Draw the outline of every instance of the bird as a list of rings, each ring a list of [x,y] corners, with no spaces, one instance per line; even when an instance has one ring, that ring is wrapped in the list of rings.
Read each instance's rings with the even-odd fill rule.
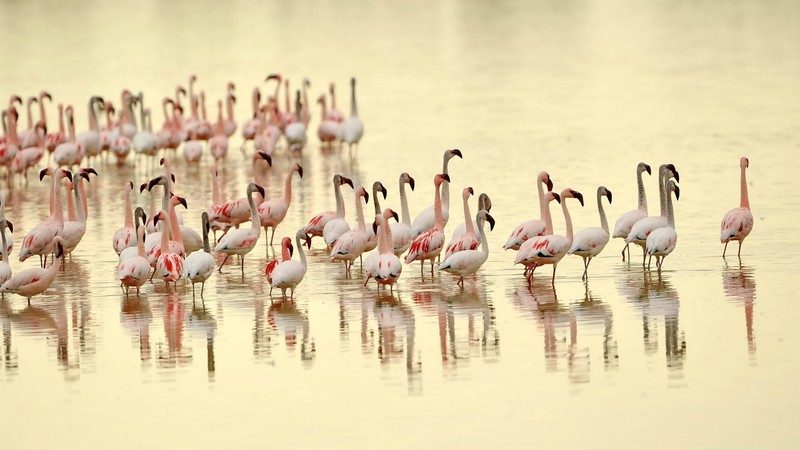
[[[669,179],[673,177],[679,182],[679,175],[673,164],[663,164],[659,168],[660,215],[647,217],[640,220],[634,224],[625,240],[627,244],[634,243],[642,247],[643,251],[642,265],[645,266],[646,254],[646,240],[648,235],[654,230],[667,225],[667,201],[666,184]]]
[[[432,205],[419,213],[413,221],[411,227],[412,237],[416,237],[428,229],[434,226],[434,211]],[[441,201],[442,203],[442,227],[447,224],[449,217],[449,181],[441,187],[442,193]],[[449,180],[449,173],[448,168],[450,159],[456,156],[463,159],[462,153],[458,148],[444,151],[443,158],[443,165],[442,174],[448,175]]]
[[[636,172],[637,178],[638,200],[638,205],[637,209],[631,210],[623,214],[617,219],[612,236],[614,238],[626,238],[630,232],[633,225],[640,220],[648,216],[647,211],[647,202],[646,195],[642,178],[642,173],[647,172],[650,176],[651,172],[651,166],[641,161],[637,166]],[[626,258],[625,253],[627,249],[629,259],[630,257],[629,243],[626,244],[622,251],[622,259],[624,263]]]
[[[490,226],[490,230],[494,230],[495,220],[486,210],[481,210],[476,215],[476,219],[481,245],[481,249],[467,249],[456,252],[446,257],[438,267],[438,269],[455,275],[459,276],[458,285],[463,286],[464,281],[464,277],[476,273],[488,258],[489,252],[489,248],[486,235],[484,228],[484,224],[487,220]]]
[[[52,175],[51,197],[53,206],[53,209],[50,216],[30,230],[23,240],[20,250],[19,261],[23,262],[32,255],[38,255],[42,258],[41,267],[44,267],[46,263],[46,255],[49,255],[53,250],[54,238],[62,233],[64,224],[63,214],[62,191],[60,187],[60,179],[65,178],[72,181],[72,173],[61,168],[55,169],[47,168],[40,171],[40,181],[47,173]],[[60,241],[62,244],[63,251],[63,241]]]
[[[320,214],[311,219],[305,229],[310,236],[321,235],[326,244],[330,247],[341,234],[351,229],[345,218],[345,209],[344,202],[341,191],[341,185],[347,184],[354,188],[352,179],[336,174],[333,179],[334,190],[336,201],[336,212],[327,211]],[[322,233],[316,234],[318,229]]]
[[[725,255],[729,241],[735,240],[739,242],[739,247],[737,256],[741,257],[741,247],[744,240],[751,232],[754,224],[754,220],[750,208],[746,176],[746,170],[749,166],[749,159],[746,157],[740,157],[741,178],[740,185],[740,207],[732,209],[725,214],[721,223],[721,233],[720,237],[721,243],[725,244],[723,252],[723,259]]]
[[[557,265],[560,261],[566,255],[572,244],[573,240],[573,228],[571,218],[566,203],[566,198],[574,198],[578,200],[582,207],[584,204],[583,197],[580,192],[567,188],[560,193],[561,206],[565,217],[566,227],[566,236],[550,234],[536,237],[528,240],[518,251],[515,263],[525,263],[533,266],[528,275],[528,283],[531,285],[533,270],[537,267],[547,264],[553,264],[553,275],[550,283],[554,286]]]
[[[373,182],[372,192],[375,214],[376,215],[382,214],[380,202],[378,193],[382,194],[385,200],[387,195],[387,190],[383,184],[379,181]],[[364,251],[365,252],[370,252],[376,248],[378,244],[378,237],[372,227],[366,227],[367,242]]]
[[[2,247],[0,247],[0,285],[1,285],[10,279],[12,275],[12,269],[8,263],[7,240],[7,235],[6,233],[7,229],[13,231],[13,224],[4,218],[0,219],[0,240],[2,240]]]
[[[487,193],[481,193],[478,197],[478,211],[483,210],[490,212],[493,205],[491,200]],[[451,235],[451,241],[456,240],[466,232],[466,222],[458,224]],[[477,222],[473,219],[469,220],[473,225],[473,229],[477,229]]]
[[[677,200],[680,196],[680,190],[673,180],[669,180],[665,188],[667,199],[667,225],[653,230],[647,237],[645,249],[648,255],[648,270],[650,263],[650,259],[656,255],[656,265],[660,273],[664,260],[674,249],[677,243],[677,234],[675,226],[674,210],[672,200],[672,192],[674,192]]]
[[[145,224],[147,221],[147,217],[142,207],[137,207],[134,213],[134,229],[137,230],[139,225],[145,225],[145,235],[147,228]],[[138,241],[134,241],[134,246],[130,246],[125,248],[120,252],[118,261],[123,261],[138,254]],[[146,238],[143,238],[143,249],[146,242]],[[145,248],[145,258],[147,255],[147,251]]]
[[[353,76],[350,81],[351,89],[351,100],[350,117],[349,117],[341,123],[340,134],[342,142],[347,143],[350,151],[352,151],[353,145],[357,147],[364,134],[364,126],[362,121],[358,115],[356,100],[356,94],[355,90],[356,86],[356,80]]]
[[[232,82],[228,82],[227,86],[226,105],[226,113],[227,117],[224,121],[223,128],[225,136],[229,138],[234,134],[237,128],[237,123],[234,117],[234,106],[236,102],[236,98],[234,94],[235,88],[235,84]]]
[[[203,298],[204,288],[204,284],[213,273],[216,263],[214,257],[211,253],[208,236],[210,228],[209,223],[209,217],[207,212],[202,212],[201,216],[203,243],[203,251],[189,254],[184,261],[184,267],[183,276],[192,282],[193,299],[195,295],[195,283],[201,283],[201,299]]]
[[[131,193],[135,187],[132,181],[131,181],[125,183],[124,200],[124,207],[125,219],[123,227],[122,227],[115,231],[112,240],[112,245],[114,250],[118,255],[126,248],[136,245],[134,224],[132,203],[131,200]]]
[[[476,234],[474,225],[470,211],[468,202],[470,196],[474,195],[474,191],[472,187],[467,187],[462,190],[463,207],[465,218],[465,231],[461,236],[455,237],[449,242],[445,248],[445,259],[454,253],[466,250],[475,250],[480,243],[479,238]]]
[[[337,109],[336,105],[335,86],[332,81],[329,85],[329,91],[331,98],[331,106],[327,113],[327,118],[335,122],[339,123],[344,122],[345,118],[343,113]]]
[[[574,235],[573,243],[567,254],[575,254],[583,258],[584,266],[584,272],[582,276],[582,280],[588,279],[588,267],[593,257],[597,256],[603,249],[609,240],[609,230],[608,223],[602,203],[602,197],[606,197],[610,205],[612,201],[612,192],[604,186],[600,186],[597,190],[597,202],[601,225],[600,227],[593,227],[582,229]]]
[[[424,279],[424,260],[430,260],[431,264],[431,274],[433,277],[433,260],[439,256],[444,245],[444,223],[442,211],[442,199],[440,193],[441,185],[445,182],[449,182],[449,175],[443,173],[437,174],[434,178],[435,191],[434,208],[434,223],[433,227],[428,229],[414,238],[410,244],[408,252],[405,257],[405,262],[408,264],[414,261],[419,260],[421,264],[421,275]]]
[[[398,222],[398,213],[388,208],[381,213],[376,215],[372,227],[375,233],[378,237],[377,250],[371,253],[364,261],[365,273],[367,277],[364,283],[365,287],[370,278],[374,278],[379,286],[390,285],[390,292],[393,292],[393,286],[399,278],[402,272],[402,263],[399,258],[394,252],[392,244],[392,234],[391,227],[388,226],[388,221],[391,216]]]
[[[399,178],[399,187],[401,206],[401,215],[402,221],[391,224],[392,242],[395,255],[399,256],[403,254],[408,248],[412,239],[410,214],[409,213],[408,202],[405,190],[405,186],[407,183],[413,192],[415,185],[415,181],[407,172],[403,172]]]
[[[73,107],[70,105],[65,108],[65,115],[67,120],[68,130],[68,134],[66,141],[56,146],[53,152],[52,157],[53,162],[59,166],[70,166],[79,164],[84,154],[84,146],[76,141],[73,111]]]
[[[552,235],[554,232],[552,218],[549,205],[554,200],[560,204],[561,200],[559,194],[548,190],[544,195],[543,201],[544,200],[546,207],[542,212],[542,219],[546,225],[542,235]],[[525,267],[524,275],[527,277],[529,275],[535,270],[536,266],[532,261],[527,261],[525,255],[529,254],[533,249],[533,239],[540,236],[534,236],[521,244],[517,254],[515,257],[515,264],[519,263],[524,265]]]
[[[3,247],[5,254],[5,259],[7,259],[8,255],[12,253],[13,249],[13,225],[9,225],[7,229],[3,232],[7,243]],[[4,193],[0,193],[0,221],[5,220],[6,193],[2,192]],[[6,222],[10,224],[12,222]]]
[[[317,103],[321,104],[321,120],[318,126],[317,131],[318,138],[323,144],[323,146],[330,146],[338,137],[340,133],[341,122],[334,120],[330,117],[326,107],[325,95],[323,94],[318,97]]]
[[[284,134],[286,140],[287,150],[294,152],[301,152],[307,142],[306,125],[302,120],[298,120],[285,125]],[[296,91],[296,100],[295,104],[298,117],[301,117],[301,109],[302,109],[300,97],[300,91]]]
[[[151,267],[149,262],[146,257],[144,247],[145,229],[145,225],[138,225],[137,230],[136,246],[137,254],[120,261],[118,265],[117,276],[124,288],[126,297],[128,296],[130,287],[135,287],[138,297],[140,288],[143,284],[147,282],[151,274]]]
[[[215,160],[223,159],[226,156],[228,148],[228,135],[225,130],[225,125],[226,123],[223,117],[223,105],[221,99],[218,102],[218,117],[214,127],[214,133],[209,142],[210,151]]]
[[[80,187],[82,177],[89,181],[89,176],[87,172],[78,171],[74,176],[72,189],[74,194],[77,211],[76,220],[69,220],[64,222],[62,231],[60,235],[63,239],[64,253],[69,254],[75,249],[82,239],[86,232],[87,216],[84,200],[82,197],[83,192]]]
[[[252,92],[251,100],[252,99],[253,114],[251,118],[243,122],[242,127],[242,136],[243,140],[241,146],[243,150],[247,141],[255,139],[258,128],[261,122],[259,118],[261,96],[259,88],[255,87]]]
[[[265,194],[263,187],[251,182],[247,185],[246,196],[250,210],[251,227],[231,230],[220,239],[214,249],[215,252],[224,253],[225,257],[219,266],[220,273],[223,266],[230,255],[237,255],[241,256],[242,274],[244,273],[244,256],[254,248],[260,235],[261,226],[257,210],[252,195],[256,191],[263,197]]]
[[[285,185],[283,198],[277,198],[265,200],[258,205],[258,209],[261,226],[264,228],[265,236],[269,228],[273,228],[269,240],[268,245],[272,245],[276,228],[285,218],[292,201],[292,182],[293,174],[297,173],[301,179],[303,176],[303,169],[300,164],[294,163],[285,178]]]
[[[344,261],[346,276],[351,276],[351,267],[355,259],[360,257],[366,247],[367,237],[362,203],[361,203],[362,197],[367,204],[369,200],[369,194],[363,186],[359,186],[356,190],[356,194],[355,199],[356,203],[357,223],[356,228],[347,231],[341,234],[333,244],[330,254],[330,261]]]
[[[15,108],[11,106],[7,110],[3,110],[7,118],[2,122],[4,126],[8,123],[8,128],[6,133],[4,142],[0,142],[0,166],[10,166],[20,148],[20,143],[19,136],[17,132],[17,122],[18,114]],[[19,99],[19,97],[12,97],[12,99]]]
[[[287,237],[284,237],[281,242],[281,258],[274,259],[269,262],[265,270],[265,275],[270,286],[270,296],[272,295],[273,285],[273,281],[272,274],[277,266],[283,262],[291,260],[293,253],[293,247],[291,238]]]
[[[307,246],[310,250],[311,242],[310,237],[306,234],[304,228],[301,228],[296,231],[295,239],[300,257],[300,261],[292,260],[282,262],[276,267],[272,273],[272,286],[281,289],[282,293],[282,298],[286,299],[286,290],[290,288],[290,298],[293,299],[294,290],[303,279],[307,269],[307,262],[305,253],[302,247],[303,243],[300,239],[304,239]]]
[[[88,158],[95,157],[99,155],[102,149],[100,142],[100,133],[95,106],[96,103],[99,104],[99,108],[103,110],[104,104],[103,99],[98,96],[92,96],[88,102],[89,124],[89,129],[77,134],[75,138],[76,142],[82,147],[84,155]],[[80,161],[79,159],[76,164]]]
[[[231,227],[237,228],[243,223],[250,219],[250,213],[249,206],[250,198],[243,197],[236,200],[214,205],[210,208],[209,218],[210,222],[214,222],[227,223]],[[264,160],[271,168],[272,162],[271,156],[263,152],[257,152],[255,157]],[[262,196],[257,199],[259,205],[263,200],[263,191],[256,190]]]
[[[156,261],[154,273],[164,280],[167,289],[169,292],[169,283],[172,282],[177,289],[177,280],[182,276],[183,272],[184,257],[180,254],[171,251],[168,231],[171,227],[172,218],[168,212],[162,210],[153,218],[156,225],[159,220],[165,221],[164,230],[161,235],[161,250]],[[175,233],[175,237],[178,244],[182,245],[182,240],[179,233]]]
[[[546,226],[544,219],[549,210],[548,202],[545,201],[545,192],[542,185],[547,185],[547,192],[552,191],[553,187],[553,182],[548,172],[542,170],[537,177],[537,186],[539,199],[540,219],[529,220],[517,226],[511,233],[506,243],[503,247],[506,250],[511,249],[518,250],[523,243],[529,239],[534,237],[544,235]]]
[[[60,236],[55,236],[52,241],[50,247],[54,248],[54,258],[52,263],[46,268],[37,267],[25,269],[15,274],[7,281],[0,286],[0,293],[14,293],[27,298],[29,304],[33,296],[43,293],[51,286],[58,273],[63,261],[64,253],[63,243]]]

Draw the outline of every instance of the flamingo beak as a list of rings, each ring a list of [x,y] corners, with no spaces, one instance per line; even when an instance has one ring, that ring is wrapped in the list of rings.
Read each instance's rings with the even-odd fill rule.
[[[140,185],[140,193],[142,193],[147,187],[148,183],[144,183]]]
[[[347,184],[351,186],[351,188],[354,188],[354,184],[353,181],[349,178],[343,176],[341,177],[342,181],[342,184]]]
[[[271,156],[266,153],[262,151],[261,151],[258,153],[260,157],[266,161],[271,168],[272,165],[272,160]]]
[[[306,236],[306,244],[308,249],[310,250],[311,248],[311,236],[307,235]]]
[[[474,195],[474,191],[472,187],[468,187],[468,192],[469,190],[470,195]]]
[[[72,172],[68,171],[69,170],[64,170],[64,175],[69,181],[73,181],[73,177]]]
[[[303,175],[303,168],[298,164],[298,168],[297,170],[298,174],[302,179]]]
[[[161,213],[157,213],[153,218],[153,226],[156,227],[160,219],[161,215]]]
[[[381,185],[381,192],[383,196],[384,200],[385,199],[387,198],[388,190],[384,187],[386,186]]]
[[[369,194],[365,189],[364,194],[365,202],[368,203],[369,201]]]
[[[395,220],[395,221],[399,223],[399,216],[397,212],[393,210],[391,210],[392,216]]]
[[[276,80],[281,81],[281,76],[278,74],[270,74],[266,77],[265,81]]]
[[[583,205],[584,207],[584,200],[583,195],[579,192],[572,190],[571,189],[571,193],[574,198],[578,199],[582,207]]]
[[[147,188],[148,191],[152,190],[153,187],[157,185],[162,181],[164,177],[163,176],[159,176],[149,181]]]
[[[230,96],[233,103],[235,104],[237,99],[236,98],[234,95],[232,95]]]
[[[14,230],[14,227],[12,222],[6,220],[6,226],[13,234]]]
[[[186,199],[182,197],[178,197],[179,202],[183,205],[185,209],[188,209],[188,207]]]
[[[44,168],[46,169],[42,169],[39,174],[40,181],[42,181],[45,175],[49,174],[49,168]]]
[[[415,186],[415,180],[413,178],[409,176],[409,185],[412,191],[414,190]]]
[[[81,169],[82,172],[94,174],[94,175],[99,176],[95,169],[90,167],[89,168],[85,168]]]
[[[677,182],[680,182],[679,175],[678,171],[677,170],[673,164],[667,164],[668,169],[673,173],[674,177]]]
[[[441,174],[442,177],[444,181],[450,182],[451,180],[448,174]]]
[[[645,168],[648,174],[650,175],[652,174],[651,171],[651,166],[646,164],[645,163]]]
[[[373,234],[377,235],[378,225],[377,221],[373,221],[372,226]]]
[[[164,165],[165,161],[165,158],[162,157],[160,160],[159,164],[162,165]]]
[[[495,223],[495,219],[492,216],[487,213],[486,216],[486,218],[490,225],[490,231],[493,230],[494,227],[496,222]]]
[[[680,196],[680,187],[676,185],[675,188],[676,201],[677,200],[679,200]]]
[[[290,255],[291,258],[293,255],[294,248],[292,244],[290,243],[289,242],[288,248]]]
[[[58,258],[62,257],[62,256],[64,252],[64,248],[61,242],[58,242],[55,254],[55,257]]]
[[[88,181],[90,181],[90,177],[88,173],[84,172],[80,172],[79,175],[81,177],[87,180]]]
[[[552,191],[554,185],[553,184],[552,180],[548,175],[548,179],[546,180],[546,184],[548,191]]]
[[[553,193],[554,198],[560,205],[561,201],[561,198],[559,194],[555,193]]]
[[[264,188],[259,185],[255,184],[256,188],[261,196],[264,197],[265,197],[265,192]]]
[[[610,205],[612,202],[612,192],[610,190],[606,189],[606,195],[608,199]]]
[[[454,156],[458,156],[458,157],[463,159],[463,156],[460,150],[458,149],[455,149],[451,150],[451,152]]]

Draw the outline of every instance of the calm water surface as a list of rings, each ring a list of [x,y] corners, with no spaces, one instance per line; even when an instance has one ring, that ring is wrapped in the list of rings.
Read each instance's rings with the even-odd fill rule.
[[[24,298],[7,295],[1,304],[2,350],[0,426],[5,448],[260,448],[276,445],[292,448],[439,447],[667,448],[794,448],[800,438],[797,387],[800,308],[797,302],[796,176],[800,134],[800,4],[792,1],[622,2],[292,2],[264,6],[261,2],[138,2],[134,5],[1,1],[0,97],[50,89],[56,102],[75,103],[78,130],[86,128],[86,102],[93,93],[117,100],[122,87],[144,91],[157,125],[163,120],[156,102],[195,72],[210,101],[221,97],[227,80],[237,81],[237,119],[250,115],[249,92],[271,72],[282,72],[296,86],[307,75],[314,98],[333,80],[339,85],[339,109],[348,110],[346,80],[359,77],[359,109],[367,132],[356,155],[321,152],[314,135],[300,158],[306,177],[295,182],[292,208],[277,234],[290,236],[314,214],[334,207],[330,178],[340,172],[367,186],[380,179],[390,190],[384,204],[399,210],[397,175],[406,170],[418,181],[410,200],[412,215],[433,202],[432,178],[446,148],[461,148],[465,158],[452,160],[451,221],[446,233],[463,220],[459,191],[468,185],[491,196],[497,225],[489,235],[491,254],[483,269],[461,289],[447,273],[420,279],[417,265],[408,266],[392,296],[364,287],[361,272],[348,280],[317,240],[295,302],[271,302],[262,269],[279,247],[266,248],[263,237],[241,273],[235,265],[209,279],[204,302],[192,300],[190,285],[167,294],[162,283],[148,284],[139,298],[120,295],[111,235],[123,223],[121,186],[127,179],[140,183],[158,173],[143,166],[96,165],[100,176],[89,185],[90,220],[85,238],[49,291],[26,305]],[[679,243],[660,274],[619,260],[620,240],[612,241],[591,266],[589,283],[581,282],[581,259],[569,256],[559,266],[555,289],[549,282],[550,268],[541,269],[530,289],[502,245],[515,225],[538,215],[535,174],[547,169],[559,190],[568,186],[585,193],[586,207],[570,204],[576,229],[598,225],[594,191],[601,183],[614,192],[609,221],[636,205],[635,165],[673,162],[681,172],[681,199],[675,204]],[[739,199],[738,157],[750,156],[749,187],[756,224],[740,258],[720,258],[719,220]],[[46,215],[47,185],[34,182],[3,184],[9,199],[6,214],[16,227],[15,243]],[[199,213],[210,204],[209,160],[192,167],[176,158],[177,193],[188,198],[187,223],[199,230]],[[239,198],[254,173],[239,151],[239,132],[220,171],[225,199]],[[270,172],[255,174],[271,195],[283,195],[283,178],[294,159],[280,152]],[[655,175],[645,179],[651,213],[658,208]],[[355,222],[353,192],[344,191],[349,220]],[[554,207],[555,231],[564,233],[563,215]],[[11,258],[14,271],[34,265]]]

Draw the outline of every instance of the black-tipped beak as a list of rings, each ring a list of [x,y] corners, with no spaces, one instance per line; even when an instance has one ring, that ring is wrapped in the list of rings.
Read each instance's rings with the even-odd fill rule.
[[[39,172],[39,178],[41,182],[46,174],[47,175],[49,169],[47,168],[43,169]]]
[[[70,181],[73,181],[72,171],[64,170],[65,177]]]
[[[369,200],[369,193],[365,191],[364,190],[364,194],[365,202],[367,202],[368,204]]]
[[[266,153],[262,151],[258,152],[259,156],[266,161],[271,168],[272,165],[272,160],[271,156]]]
[[[64,250],[63,246],[60,242],[58,243],[57,244],[57,249],[56,247],[55,257],[58,258],[62,257]]]
[[[448,174],[441,174],[443,179],[444,179],[444,181],[450,182],[451,180]]]
[[[415,186],[415,180],[411,177],[409,175],[409,183],[408,183],[412,191],[414,190]]]
[[[380,190],[382,194],[384,199],[388,198],[387,197],[388,191],[385,186],[381,185],[381,189]]]
[[[233,103],[235,104],[236,102],[236,97],[233,95],[230,96],[230,97]]]
[[[263,187],[259,185],[255,184],[257,190],[262,197],[265,197],[265,191]]]
[[[451,151],[453,155],[458,156],[458,157],[463,159],[463,156],[460,150],[458,149],[452,149]]]
[[[81,169],[83,173],[89,173],[99,176],[95,169],[90,167]]]
[[[561,199],[559,194],[554,193],[553,195],[555,200],[556,201],[560,204],[561,203]]]
[[[288,249],[291,257],[293,256],[293,253],[294,249],[293,244],[289,243]]]
[[[171,176],[171,180],[174,184],[176,181],[176,179],[174,174],[170,174]]]
[[[145,189],[146,189],[148,184],[146,183],[142,183],[144,184],[141,184],[139,189],[141,194]]]
[[[574,198],[578,199],[582,207],[583,205],[584,207],[584,200],[583,196],[580,192],[572,190],[570,191]]]
[[[266,77],[265,81],[269,81],[275,79],[276,79],[279,81],[281,80],[281,76],[278,74],[270,74]]]
[[[352,180],[346,177],[342,176],[341,178],[342,184],[347,184],[351,186],[351,188],[354,188],[354,184]]]
[[[306,244],[308,249],[311,249],[311,236],[307,235],[306,236]]]
[[[159,176],[149,181],[147,185],[147,189],[148,191],[152,190],[153,187],[159,184],[159,183],[163,178],[163,176]]]
[[[6,220],[6,226],[13,234],[14,230],[14,227],[12,222]]]
[[[612,192],[610,190],[606,189],[607,197],[610,205],[612,202]]]
[[[550,177],[548,175],[548,179],[546,180],[546,184],[548,191],[552,191],[552,190],[554,186],[552,181]]]
[[[748,169],[749,167],[749,158],[745,158],[746,166]]]
[[[468,192],[469,190],[470,195],[474,195],[474,189],[472,187],[468,187]]]
[[[492,215],[486,214],[486,218],[490,225],[490,231],[493,230],[494,227],[496,222],[495,221],[495,220]]]
[[[88,181],[90,181],[90,177],[88,173],[84,172],[80,172],[78,175],[83,178],[87,180]]]
[[[153,217],[153,226],[156,227],[160,219],[161,215],[160,212]]]
[[[178,197],[179,202],[183,205],[185,209],[188,209],[188,207],[186,199],[182,197]]]
[[[678,171],[677,170],[673,164],[667,164],[668,169],[673,173],[674,177],[677,182],[680,182],[679,175]]]
[[[676,185],[675,188],[675,192],[676,200],[679,200],[680,196],[680,187]]]
[[[159,164],[162,165],[164,165],[165,161],[165,158],[162,157],[160,160]]]
[[[393,210],[391,210],[392,216],[395,220],[395,221],[399,223],[399,216],[397,212]]]
[[[298,174],[300,177],[301,179],[303,176],[303,168],[298,163],[298,171],[297,169]]]
[[[372,226],[373,234],[376,235],[377,235],[378,228],[378,224],[377,221],[373,221]]]
[[[646,164],[645,165],[645,169],[649,175],[653,174],[651,172],[651,166]]]

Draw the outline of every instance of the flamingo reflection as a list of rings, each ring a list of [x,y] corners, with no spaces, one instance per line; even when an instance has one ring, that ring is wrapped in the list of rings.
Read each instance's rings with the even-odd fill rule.
[[[193,337],[206,338],[207,362],[207,368],[210,380],[212,380],[215,372],[214,340],[217,327],[217,323],[213,315],[207,310],[204,301],[199,304],[193,302],[191,310],[186,320],[186,328]]]
[[[131,298],[127,297],[122,300],[121,307],[120,320],[124,328],[132,335],[138,339],[139,355],[143,368],[149,366],[151,358],[150,331],[150,325],[152,321],[152,313],[150,309],[149,302],[144,298]]]
[[[390,293],[382,293],[374,302],[373,310],[378,324],[378,356],[382,364],[386,367],[395,361],[400,360],[404,353],[409,395],[418,395],[422,393],[421,378],[421,363],[418,355],[415,355],[415,345],[416,325],[413,311]],[[405,350],[403,344],[403,337],[398,338],[398,331],[405,333]]]
[[[163,314],[163,320],[166,343],[158,343],[157,364],[158,368],[172,369],[184,366],[191,363],[192,357],[192,352],[191,347],[184,347],[183,342],[184,324],[186,316],[186,308],[175,289],[165,293],[166,297],[162,310]]]
[[[306,313],[297,308],[297,304],[293,301],[281,301],[272,303],[268,309],[267,318],[268,322],[274,331],[283,334],[286,346],[288,351],[293,351],[296,349],[298,329],[301,334],[300,353],[301,361],[308,364],[314,361],[316,350],[314,341],[309,339],[310,331],[309,321]]]
[[[754,272],[751,268],[742,265],[741,260],[736,267],[728,266],[726,260],[725,268],[722,272],[723,289],[729,300],[736,303],[740,303],[744,306],[745,318],[746,334],[748,346],[748,351],[751,355],[755,355],[756,351],[756,347],[753,329],[753,311],[756,295],[756,284],[753,276]]]
[[[72,370],[80,367],[80,360],[70,359],[69,342],[69,323],[66,312],[66,304],[61,302],[43,307],[28,305],[23,309],[14,311],[8,301],[3,301],[0,313],[4,320],[4,343],[7,347],[6,351],[7,364],[14,372],[18,369],[17,355],[11,347],[11,340],[12,330],[15,329],[24,335],[43,336],[47,339],[48,346],[55,342],[56,359],[59,366],[64,372],[66,379],[74,379],[78,372]],[[6,331],[6,322],[10,324]]]

